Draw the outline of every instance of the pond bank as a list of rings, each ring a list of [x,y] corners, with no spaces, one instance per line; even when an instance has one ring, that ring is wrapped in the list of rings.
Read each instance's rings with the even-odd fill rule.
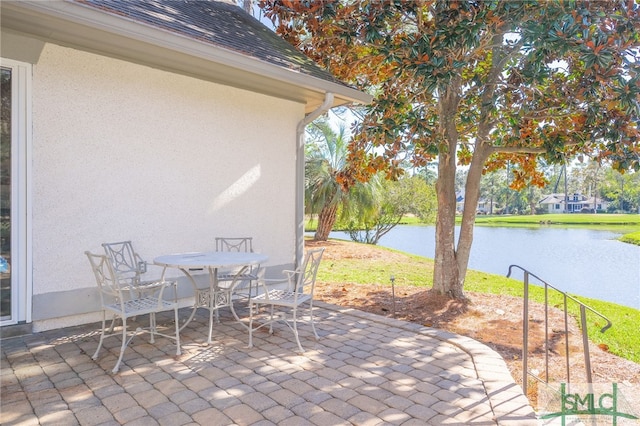
[[[640,231],[638,232],[637,232],[626,234],[620,237],[620,241],[631,244],[638,245],[640,246]]]

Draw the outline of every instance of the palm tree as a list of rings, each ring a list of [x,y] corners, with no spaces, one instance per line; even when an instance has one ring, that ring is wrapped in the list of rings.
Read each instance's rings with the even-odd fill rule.
[[[360,203],[361,209],[375,202],[372,185],[358,184],[358,188],[353,188],[347,191],[343,188],[338,179],[340,172],[344,170],[347,164],[348,142],[349,135],[344,125],[341,125],[336,133],[325,118],[315,121],[309,129],[308,133],[310,140],[306,150],[305,173],[305,206],[307,214],[318,214],[318,225],[313,240],[326,241],[338,218],[339,211],[348,216],[350,203]]]

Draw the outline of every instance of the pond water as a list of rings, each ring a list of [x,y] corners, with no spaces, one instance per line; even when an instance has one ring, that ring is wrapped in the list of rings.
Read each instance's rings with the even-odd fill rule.
[[[469,265],[470,269],[503,275],[507,274],[509,265],[516,264],[528,270],[556,288],[572,294],[611,302],[640,309],[640,247],[614,240],[621,235],[608,231],[581,229],[543,228],[505,228],[476,226]],[[397,226],[381,239],[379,245],[430,258],[435,257],[435,226]],[[348,234],[333,231],[330,237],[349,240]],[[512,277],[522,281],[523,275],[521,271],[515,269]],[[530,283],[537,283],[536,279],[531,279]]]

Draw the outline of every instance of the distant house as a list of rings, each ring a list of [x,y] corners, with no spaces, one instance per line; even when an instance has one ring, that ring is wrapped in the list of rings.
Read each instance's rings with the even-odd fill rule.
[[[546,196],[537,203],[548,213],[576,213],[584,211],[582,210],[593,212],[595,208],[598,211],[606,210],[609,204],[604,200],[593,197],[588,197],[579,193],[575,193],[568,196],[568,197],[565,209],[565,193],[555,193]]]
[[[493,214],[498,207],[497,203],[481,198],[478,202],[476,213],[479,214]],[[465,197],[465,193],[461,191],[461,192],[456,193],[456,209],[458,213],[462,213],[464,208]]]
[[[464,196],[465,196],[464,192],[457,192],[456,195],[456,211],[460,213],[463,211],[464,205],[464,200],[465,200]]]
[[[278,274],[300,262],[304,247],[304,127],[331,107],[371,101],[371,96],[342,83],[231,1],[163,0],[112,1],[101,0],[29,1],[1,0],[0,5],[3,161],[1,186],[2,216],[1,256],[9,263],[2,273],[0,325],[42,330],[98,321],[100,305],[95,280],[83,251],[100,252],[102,242],[131,240],[145,260],[173,252],[212,250],[216,236],[253,236],[255,247],[269,256],[267,274]]]
[[[496,208],[496,203],[489,200],[484,199],[480,199],[478,202],[477,211],[478,214],[492,214],[495,212]]]

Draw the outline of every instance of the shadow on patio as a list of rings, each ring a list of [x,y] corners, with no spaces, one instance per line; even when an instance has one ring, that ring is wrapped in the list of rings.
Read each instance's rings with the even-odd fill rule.
[[[471,339],[405,322],[319,302],[315,311],[320,339],[316,342],[309,327],[300,326],[301,341],[307,352],[299,355],[292,333],[280,324],[272,336],[262,330],[254,335],[254,349],[247,348],[248,332],[225,310],[221,311],[221,322],[214,325],[214,344],[206,346],[207,317],[202,310],[181,334],[183,354],[176,358],[174,343],[161,337],[151,346],[145,333],[135,338],[128,347],[119,374],[110,374],[120,346],[119,338],[107,339],[97,361],[91,359],[99,338],[99,324],[91,324],[2,340],[1,424],[91,424],[166,425],[201,424],[276,425],[487,424],[538,425],[531,406],[511,377],[502,358],[487,347]]]

